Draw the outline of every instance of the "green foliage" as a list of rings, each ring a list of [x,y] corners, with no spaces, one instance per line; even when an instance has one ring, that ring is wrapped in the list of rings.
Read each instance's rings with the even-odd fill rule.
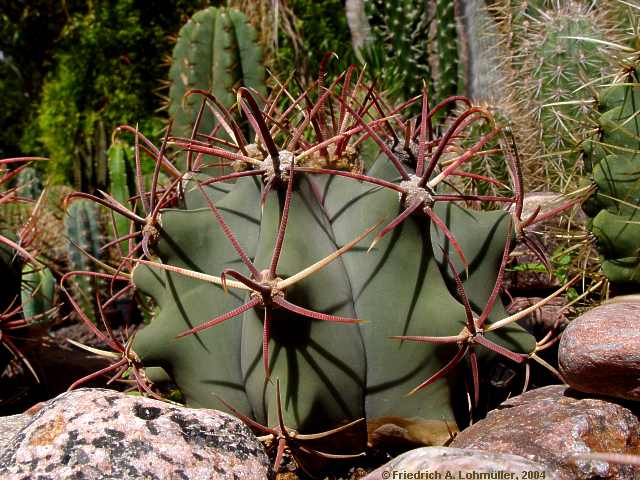
[[[187,91],[197,89],[209,91],[227,108],[231,108],[235,101],[235,91],[242,86],[254,89],[263,94],[265,93],[264,79],[265,71],[262,65],[262,50],[256,43],[256,32],[247,22],[246,17],[241,12],[231,9],[211,7],[196,13],[181,30],[173,52],[171,68],[169,74],[171,82],[169,112],[174,121],[173,132],[178,136],[189,137],[198,114],[201,99],[197,96],[184,97]],[[206,110],[201,120],[202,132],[210,132],[218,122],[213,114]]]
[[[19,143],[24,131],[32,121],[36,113],[43,81],[51,65],[55,42],[66,22],[68,10],[75,10],[85,3],[72,0],[61,2],[54,0],[34,0],[27,2],[19,0],[4,0],[0,9],[0,86],[0,96],[2,100],[2,108],[0,112],[0,157],[18,156],[21,152]]]
[[[286,79],[295,70],[298,78],[306,81],[317,78],[321,61],[327,52],[333,52],[337,54],[342,64],[346,65],[355,62],[343,0],[287,0],[287,5],[291,14],[291,23],[278,20],[277,33],[278,42],[273,54],[274,70]]]
[[[115,126],[124,123],[139,124],[147,129],[160,105],[160,98],[150,94],[159,88],[159,79],[165,76],[166,68],[162,63],[162,58],[170,49],[169,33],[176,31],[181,18],[175,12],[189,12],[201,2],[180,1],[175,4],[154,4],[128,0],[101,0],[85,4],[72,10],[56,44],[52,55],[54,66],[47,75],[36,117],[30,127],[23,132],[22,145],[25,151],[47,155],[53,159],[47,165],[57,182],[68,182],[85,191],[93,191],[97,188],[106,188],[106,140]]]

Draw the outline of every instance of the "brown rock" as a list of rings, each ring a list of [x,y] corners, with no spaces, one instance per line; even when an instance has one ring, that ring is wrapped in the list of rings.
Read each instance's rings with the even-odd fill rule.
[[[631,400],[640,400],[640,303],[611,303],[594,308],[571,322],[561,338],[558,355],[560,370],[565,380],[572,388],[585,392]]]
[[[260,480],[268,478],[270,470],[269,461],[261,444],[246,426],[233,416],[213,410],[183,408],[143,397],[130,396],[106,389],[81,389],[63,394],[44,404],[37,413],[28,416],[26,423],[0,451],[0,476],[3,480],[34,479],[59,479],[80,478],[88,480],[143,479],[220,480],[224,479],[245,480]]]
[[[640,454],[640,423],[637,416],[630,410],[618,404],[598,399],[582,398],[562,385],[553,385],[530,391],[508,400],[482,420],[461,432],[452,442],[451,447],[468,448],[518,455],[540,463],[555,471],[561,480],[614,479],[623,480],[640,479],[640,466],[614,464],[601,461],[591,461],[576,459],[573,455],[594,452],[607,452],[629,454]]]
[[[560,478],[547,467],[519,456],[500,453],[488,452],[478,450],[440,447],[424,447],[406,452],[369,474],[362,480],[383,480],[397,478],[438,478],[443,479],[478,478],[469,475],[485,473],[500,475],[486,478],[498,478],[504,480],[521,479],[523,472],[530,472],[531,478],[538,478],[548,480],[555,480]],[[411,474],[423,476],[410,477]]]

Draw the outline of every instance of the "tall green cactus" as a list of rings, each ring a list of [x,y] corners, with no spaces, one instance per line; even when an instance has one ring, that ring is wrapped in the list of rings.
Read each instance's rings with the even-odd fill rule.
[[[603,257],[602,268],[606,276],[613,282],[640,286],[640,68],[636,59],[635,65],[623,67],[623,75],[619,76],[619,83],[606,88],[599,97],[599,108],[594,120],[598,126],[598,135],[584,144],[592,171],[592,178],[597,188],[583,208],[592,218],[592,231],[597,238],[600,251]]]
[[[435,26],[436,34],[436,51],[438,60],[439,74],[436,84],[436,99],[441,100],[457,93],[460,80],[459,63],[459,50],[455,11],[455,2],[448,0],[436,0],[435,10],[436,14]]]
[[[71,271],[90,271],[95,269],[95,265],[87,254],[97,259],[102,257],[101,247],[104,241],[100,223],[100,211],[93,202],[81,199],[71,203],[67,210],[65,220],[65,232],[68,240],[67,253],[68,266]],[[96,283],[93,279],[85,277],[76,277],[74,287],[74,293],[77,301],[90,318],[96,319],[95,305]]]
[[[523,51],[515,53],[521,61],[516,61],[516,66],[522,68],[521,75],[525,81],[523,86],[533,100],[536,115],[542,126],[540,134],[546,153],[557,153],[561,156],[570,156],[580,142],[586,135],[590,127],[588,120],[594,89],[592,83],[601,82],[612,69],[612,50],[599,41],[612,41],[610,26],[602,12],[575,1],[565,1],[561,6],[538,11],[523,29],[521,44]]]
[[[181,30],[173,52],[170,74],[169,114],[174,119],[173,134],[185,137],[190,136],[200,106],[195,97],[184,98],[185,93],[194,89],[206,90],[213,94],[225,107],[230,108],[235,102],[235,91],[242,86],[254,89],[261,93],[265,93],[265,71],[262,65],[262,52],[256,41],[256,33],[242,13],[233,9],[210,7],[196,13]],[[210,133],[217,123],[214,114],[205,110],[202,122],[202,132]]]
[[[590,117],[597,85],[607,82],[615,66],[615,48],[606,42],[616,42],[623,30],[612,19],[613,2],[586,2],[571,0],[544,1],[498,0],[491,5],[491,21],[482,29],[495,46],[495,65],[489,76],[495,85],[489,98],[479,98],[504,110],[513,129],[523,160],[523,168],[531,188],[565,191],[575,187],[577,178],[586,172],[580,153],[582,141],[591,134],[594,127]]]
[[[129,205],[130,192],[128,183],[129,179],[127,164],[127,154],[128,146],[121,142],[116,142],[108,149],[108,164],[110,191],[112,196],[123,205]],[[130,221],[125,217],[117,213],[114,214],[115,222],[115,237],[118,238],[127,235],[129,232]],[[120,246],[126,250],[127,242],[123,241]]]
[[[354,41],[354,47],[360,49],[358,53],[367,62],[374,76],[380,77],[382,87],[388,89],[392,97],[407,99],[420,94],[424,80],[429,86],[436,85],[435,100],[441,100],[457,92],[459,80],[459,50],[454,3],[446,0],[438,0],[431,2],[416,0],[361,0],[364,4],[363,10],[358,6],[351,6],[349,21],[353,39],[363,37],[363,40]],[[434,25],[435,35],[431,32]],[[366,18],[361,17],[362,10]],[[434,14],[430,12],[432,6]],[[364,28],[366,33],[360,32]]]
[[[17,180],[18,194],[22,197],[28,198],[32,200],[37,200],[42,192],[43,187],[40,175],[36,169],[32,167],[27,167],[18,174]]]

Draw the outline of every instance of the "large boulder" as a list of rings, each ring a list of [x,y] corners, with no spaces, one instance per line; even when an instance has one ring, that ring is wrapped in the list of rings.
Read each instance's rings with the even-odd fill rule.
[[[594,452],[604,452],[628,454],[640,454],[640,421],[634,412],[619,404],[599,399],[584,398],[564,385],[552,385],[527,392],[504,402],[500,408],[489,413],[487,417],[461,432],[453,441],[451,446],[518,455],[539,463],[556,472],[561,480],[587,480],[604,479],[631,480],[640,478],[640,466],[624,465],[579,459],[578,455]]]
[[[261,444],[246,426],[234,417],[218,411],[189,409],[142,397],[130,396],[106,389],[81,389],[63,394],[41,405],[39,410],[28,418],[28,423],[18,431],[0,452],[0,479],[11,480],[30,478],[46,479],[85,479],[89,480],[118,479],[199,479],[266,479],[270,470],[269,461]]]

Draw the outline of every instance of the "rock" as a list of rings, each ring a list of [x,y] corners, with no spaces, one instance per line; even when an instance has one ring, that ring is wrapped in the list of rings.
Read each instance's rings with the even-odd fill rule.
[[[244,424],[234,417],[218,411],[189,409],[142,397],[126,395],[107,389],[81,389],[63,394],[42,405],[28,424],[19,431],[0,453],[0,478],[7,480],[37,478],[41,480],[68,479],[104,480],[109,479],[266,479],[270,470],[269,461],[261,444]]]
[[[640,400],[640,303],[614,303],[598,306],[572,321],[565,331],[560,342],[558,356],[560,370],[566,382],[573,388],[579,391],[630,400]]]
[[[9,444],[16,434],[30,422],[32,418],[32,415],[26,413],[24,414],[13,415],[0,417],[0,453]]]
[[[552,385],[527,392],[504,402],[500,408],[489,413],[487,417],[461,432],[452,442],[451,447],[468,448],[518,455],[539,463],[556,472],[561,480],[612,479],[625,480],[640,479],[640,466],[614,464],[601,461],[576,460],[573,455],[595,452],[606,452],[628,454],[640,454],[640,423],[637,416],[628,408],[605,400],[582,398],[579,394],[562,385]]]
[[[555,473],[544,466],[519,456],[500,453],[487,452],[478,450],[441,447],[424,447],[406,452],[366,476],[363,480],[383,480],[395,478],[428,478],[449,479],[484,478],[470,475],[484,473],[489,474],[493,472],[500,475],[485,478],[497,478],[505,480],[521,479],[524,471],[531,474],[530,478],[538,478],[548,480],[555,480],[559,478]],[[422,476],[408,476],[413,474]]]

